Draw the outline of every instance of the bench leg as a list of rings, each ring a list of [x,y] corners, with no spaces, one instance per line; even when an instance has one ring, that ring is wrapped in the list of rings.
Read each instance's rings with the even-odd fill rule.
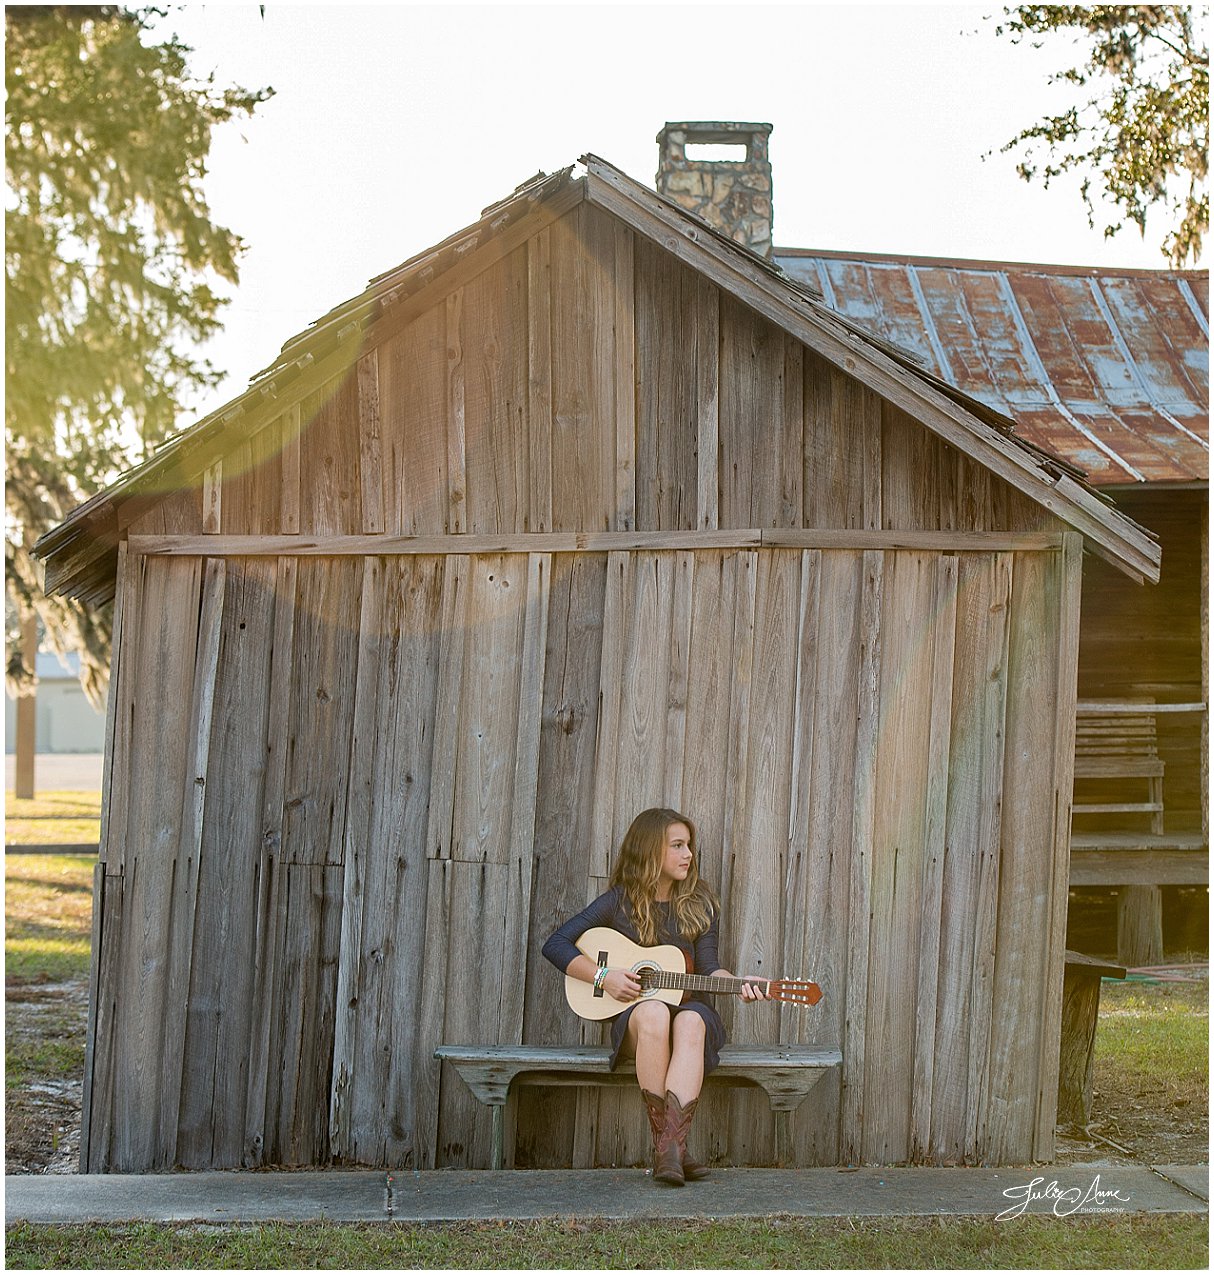
[[[491,1166],[492,1170],[501,1170],[504,1166],[504,1103],[491,1105],[492,1121]]]
[[[787,1110],[773,1110],[775,1143],[775,1158],[777,1167],[784,1167],[788,1162],[791,1145],[791,1123],[792,1113]]]

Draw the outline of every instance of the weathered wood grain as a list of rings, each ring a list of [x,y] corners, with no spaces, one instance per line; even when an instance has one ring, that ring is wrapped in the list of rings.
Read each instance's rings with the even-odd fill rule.
[[[1040,1010],[1042,1027],[1036,1121],[1033,1148],[1034,1155],[1046,1159],[1053,1157],[1060,1041],[1062,984],[1065,962],[1066,898],[1069,856],[1075,720],[1074,703],[1077,693],[1080,605],[1083,570],[1083,543],[1078,533],[1065,533],[1063,554],[1056,567],[1057,625],[1057,676],[1054,726],[1053,835],[1043,1000]]]
[[[134,667],[136,661],[138,625],[133,614],[129,622],[125,618],[134,606],[143,571],[137,559],[130,559],[124,542],[118,549],[117,583],[111,637],[112,663],[107,705],[101,793],[101,817],[99,833],[99,861],[104,864],[109,859],[111,837],[124,837],[127,789],[124,780],[131,745],[130,730],[133,715]],[[118,784],[113,783],[116,774],[121,778]]]
[[[267,1104],[274,990],[277,976],[285,859],[282,838],[287,775],[289,729],[298,577],[298,561],[291,558],[277,559],[273,603],[273,634],[270,647],[269,690],[264,748],[264,793],[261,811],[261,834],[254,886],[256,918],[252,952],[250,1034],[243,1164],[250,1167],[263,1163],[267,1154]]]
[[[434,734],[433,777],[430,793],[427,833],[427,855],[436,858],[451,858],[455,833],[453,824],[456,772],[460,727],[459,714],[462,695],[463,670],[470,622],[471,559],[462,555],[448,558],[444,564],[441,636]]]
[[[694,334],[696,402],[697,516],[695,525],[703,531],[719,527],[720,490],[719,415],[720,292],[703,277],[697,276],[695,287],[695,315]]]
[[[332,1056],[343,871],[340,865],[290,863],[285,865],[278,909],[276,973],[270,1055],[276,1061],[268,1078],[266,1157],[272,1163],[288,1165],[324,1165],[328,1159],[329,1074]]]
[[[1052,855],[1041,855],[1041,847],[1053,844],[1053,803],[1006,800],[1002,805],[998,891],[997,940],[994,959],[989,1071],[983,1129],[978,1132],[985,1159],[994,1163],[1005,1162],[1033,1143],[1040,1078],[1042,1025],[1030,1029],[1045,993],[1049,952],[1041,937],[1050,930],[1049,902],[1053,884]],[[1005,793],[1024,787],[1037,793],[1052,789],[1054,766],[1052,729],[1057,712],[1058,597],[1048,584],[1055,563],[1038,555],[1017,555],[1013,568],[1010,607],[1003,774],[1000,781]]]
[[[317,559],[300,570],[297,591],[286,764],[286,779],[281,851],[286,862],[338,865],[342,854],[350,743],[354,711],[356,659],[362,568],[357,560]]]
[[[520,721],[520,673],[528,598],[527,557],[515,556],[479,556],[469,561],[467,627],[458,712],[450,857],[472,862],[508,863],[511,851],[511,819],[516,783],[515,771]],[[538,731],[538,721],[528,713],[527,717]]]
[[[173,884],[180,844],[189,737],[180,727],[180,715],[164,712],[164,703],[190,704],[198,636],[197,622],[173,628],[163,623],[164,615],[197,616],[202,560],[186,560],[173,563],[144,563],[139,594],[130,766],[122,779],[129,789],[127,829],[119,860],[111,866],[123,872],[124,940],[116,974],[121,986],[113,1038],[116,1044],[114,1099],[112,1166],[116,1171],[172,1165],[176,1133],[176,1112],[170,1128],[162,1107],[162,1083],[167,1051],[179,1059],[179,1040],[168,1041],[163,1034],[168,990],[168,953],[172,950]]]
[[[551,245],[551,231],[546,226],[527,242],[527,331],[528,385],[527,450],[525,459],[528,499],[524,529],[534,533],[552,531],[553,435]]]
[[[552,226],[550,245],[552,318],[553,468],[553,530],[613,529],[616,500],[615,468],[616,364],[613,328],[615,312],[615,232],[613,219],[583,205]]]
[[[854,772],[854,804],[851,817],[851,849],[848,886],[849,910],[846,962],[843,1087],[840,1140],[841,1153],[850,1162],[859,1162],[864,1154],[866,1025],[870,970],[872,880],[874,855],[875,769],[879,721],[884,556],[871,551],[864,553],[860,596],[858,700]]]
[[[617,222],[614,227],[613,290],[613,317],[615,428],[615,508],[612,526],[620,530],[630,530],[637,526],[636,478],[637,474],[637,369],[634,267],[634,236],[630,230]]]
[[[468,485],[465,410],[465,386],[463,312],[464,290],[460,287],[445,298],[446,403],[447,447],[447,506],[446,531],[456,534],[467,530],[467,497]]]
[[[584,906],[590,871],[590,836],[593,794],[593,760],[597,718],[606,557],[556,558],[549,605],[538,763],[533,902],[529,923],[522,1029],[523,1041],[545,1044],[571,1044],[579,1040],[579,1021],[566,1006],[561,976],[539,953],[545,940],[558,926]],[[570,1093],[529,1088],[518,1095],[515,1164],[533,1168],[557,1167],[571,1163],[576,1099]]]
[[[528,450],[529,375],[527,333],[528,317],[528,262],[525,248],[518,250],[473,279],[465,286],[461,305],[465,467],[467,483],[466,522],[470,533],[523,532],[533,528],[529,515],[530,481]]]
[[[697,848],[701,876],[719,893],[723,888],[725,858],[734,851],[725,834],[726,799],[722,760],[727,754],[731,732],[730,695],[732,680],[732,654],[729,643],[721,640],[721,626],[727,616],[732,618],[739,554],[708,552],[696,555],[687,678],[684,759],[679,809],[693,818],[697,829]]]
[[[1012,555],[992,555],[987,599],[985,647],[983,651],[983,752],[977,848],[979,852],[972,914],[974,929],[974,956],[969,1033],[969,1088],[971,1096],[967,1112],[966,1155],[978,1162],[986,1155],[979,1142],[990,1096],[987,1082],[991,1045],[990,1024],[996,1001],[995,962],[998,917],[997,910],[1002,854],[1003,782],[1006,730],[1008,657],[1013,559]]]
[[[416,1163],[417,1097],[413,1081],[414,1037],[420,1009],[426,894],[425,841],[436,694],[443,565],[441,558],[402,560],[371,559],[365,579],[353,756],[360,759],[358,785],[352,781],[346,836],[341,952],[338,980],[330,1134],[334,1154],[352,1162],[406,1166]]]
[[[626,609],[632,594],[632,554],[609,553],[607,559],[601,645],[600,680],[594,762],[594,791],[590,829],[590,868],[593,875],[607,877],[617,844],[615,776],[617,771],[621,723],[624,656],[628,618]]]
[[[1006,683],[1005,647],[1008,575],[1007,566],[994,557],[962,559],[959,566],[947,818],[940,942],[941,954],[937,1004],[936,1047],[932,1101],[931,1155],[937,1162],[960,1162],[975,1155],[973,1126],[982,1097],[981,1061],[985,1059],[984,1033],[989,1041],[989,1019],[979,1026],[974,1008],[984,997],[989,1006],[992,951],[983,950],[992,937],[990,925],[991,885],[997,879],[999,811],[991,809],[986,767],[998,756],[1002,772],[1003,690]]]
[[[957,616],[957,557],[942,554],[936,563],[936,591],[932,614],[932,651],[931,698],[924,818],[924,853],[921,889],[922,909],[916,1003],[915,1047],[911,1095],[910,1158],[917,1163],[929,1160],[937,1034],[937,998],[941,953],[941,920],[944,903],[944,866],[947,849],[946,837],[954,662]]]
[[[906,1162],[910,1157],[915,1047],[915,1008],[921,944],[928,756],[924,743],[930,732],[933,684],[930,618],[935,600],[935,555],[905,554],[887,555],[882,598],[880,692],[873,772],[873,853],[870,896],[868,993],[865,1026],[863,1159],[875,1163]]]
[[[359,468],[361,487],[362,531],[368,533],[382,533],[385,529],[383,502],[383,468],[378,350],[373,347],[358,360],[357,375],[359,436],[360,445]]]
[[[198,902],[207,786],[211,782],[210,751],[225,600],[226,564],[223,560],[205,560],[201,585],[201,603],[193,684],[188,710],[189,736],[183,788],[179,846],[172,880],[171,915],[167,949],[167,984],[163,1025],[166,1041],[185,1041],[188,1029],[187,1006],[199,1007],[190,997],[195,985],[194,970],[205,967],[207,952],[198,951]],[[176,1163],[181,1159],[183,1096],[189,1104],[199,1096],[199,1088],[183,1084],[183,1070],[190,1053],[186,1049],[165,1052],[159,1090],[160,1108],[158,1120],[162,1133],[162,1162]],[[204,930],[213,915],[213,905],[201,913]]]
[[[800,607],[801,555],[795,551],[777,551],[761,555],[756,565],[753,641],[744,806],[737,811],[732,856],[735,861],[725,922],[734,973],[776,977],[783,975],[783,910],[780,886],[786,875],[795,703],[788,687],[795,685],[797,649],[787,638],[797,630]],[[740,1162],[766,1162],[774,1156],[770,1116],[754,1101],[758,1094],[738,1094],[731,1103],[730,1156]],[[725,1015],[732,1018],[731,1040],[739,1044],[769,1042],[779,1037],[780,1011],[778,1004],[748,1005],[730,997]]]
[[[522,1043],[526,994],[525,979],[535,863],[535,840],[539,794],[539,762],[548,621],[553,563],[549,555],[531,555],[527,561],[526,597],[521,638],[520,676],[509,833],[509,875],[506,935],[501,967],[502,989],[499,1035],[501,1043]]]
[[[378,346],[381,396],[381,444],[385,468],[385,532],[408,535],[446,533],[449,505],[448,484],[446,334],[446,308],[439,306],[417,317],[414,322]]]
[[[353,351],[350,356],[352,367],[301,402],[300,491],[300,531],[305,534],[349,534],[362,529],[358,375]]]
[[[111,871],[104,862],[98,862],[95,880],[93,937],[88,1040],[82,1114],[81,1143],[81,1172],[93,1173],[108,1172],[115,1163],[116,1085],[120,1080],[119,1060],[121,1041],[115,1038],[121,1021],[120,1004],[123,998],[119,967],[126,938],[124,931],[124,874]]]
[[[1061,535],[1050,532],[1016,533],[994,532],[959,533],[927,531],[756,528],[707,531],[556,533],[547,534],[431,536],[181,536],[131,537],[127,542],[129,555],[158,557],[235,556],[361,557],[368,554],[385,555],[464,553],[571,553],[640,550],[690,550],[753,548],[942,550],[959,553],[1031,550],[1061,551]]]
[[[207,534],[218,534],[222,529],[223,460],[219,459],[205,470],[202,481],[202,531]]]
[[[287,408],[279,418],[277,428],[281,441],[280,531],[284,534],[298,534],[300,530],[301,480],[301,418],[300,405],[296,403]]]

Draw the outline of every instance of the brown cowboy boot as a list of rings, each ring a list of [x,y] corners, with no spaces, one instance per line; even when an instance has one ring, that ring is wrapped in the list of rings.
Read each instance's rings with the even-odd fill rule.
[[[683,1185],[683,1176],[680,1169],[677,1179],[669,1173],[669,1163],[665,1167],[668,1176],[660,1177],[664,1167],[662,1159],[666,1121],[666,1100],[650,1091],[642,1089],[641,1093],[646,1106],[654,1147],[653,1175],[656,1181],[664,1181],[671,1185]]]
[[[672,1091],[666,1091],[668,1119],[672,1109],[675,1126],[675,1136],[679,1152],[684,1180],[695,1181],[703,1180],[711,1175],[709,1169],[695,1160],[687,1154],[686,1142],[688,1134],[698,1103],[698,1098],[691,1100],[684,1106]]]
[[[655,1152],[654,1178],[659,1171],[658,1154],[666,1124],[667,1102],[652,1092],[641,1090],[647,1110]],[[708,1177],[710,1173],[707,1167],[698,1163],[686,1153],[685,1144],[680,1144],[682,1173],[684,1180],[698,1181]],[[681,1108],[685,1118],[684,1139],[698,1100],[693,1100],[687,1107]],[[678,1185],[670,1178],[659,1179],[673,1185]],[[678,1100],[670,1095],[677,1105]]]

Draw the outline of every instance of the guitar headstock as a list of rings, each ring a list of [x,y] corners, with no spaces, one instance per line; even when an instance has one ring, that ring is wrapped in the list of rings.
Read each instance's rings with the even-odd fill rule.
[[[767,992],[768,998],[789,1003],[812,1006],[820,1001],[823,994],[820,987],[815,982],[795,980],[772,980],[768,985]]]

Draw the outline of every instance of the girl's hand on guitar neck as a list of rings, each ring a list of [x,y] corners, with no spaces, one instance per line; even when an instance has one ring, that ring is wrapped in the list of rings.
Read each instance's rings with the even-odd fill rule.
[[[766,991],[769,979],[745,974],[742,978],[744,985],[739,994],[744,1001],[760,1001],[769,999]],[[737,977],[728,970],[722,967],[714,971],[712,976],[733,979]]]

